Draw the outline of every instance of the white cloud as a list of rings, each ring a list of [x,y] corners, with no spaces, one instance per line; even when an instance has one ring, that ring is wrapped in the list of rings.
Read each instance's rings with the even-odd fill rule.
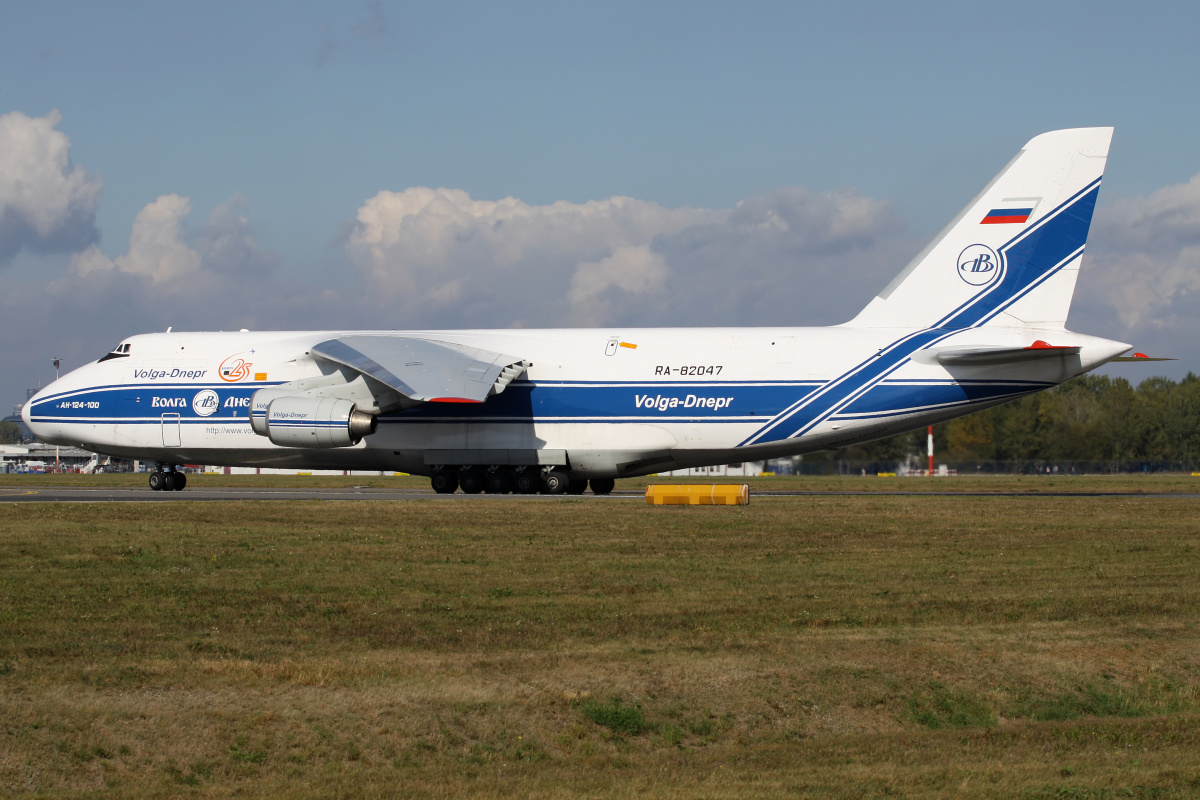
[[[96,206],[102,189],[102,181],[97,177],[89,177],[83,169],[72,165],[70,158],[70,139],[55,128],[62,118],[57,110],[37,119],[15,111],[0,116],[0,266],[25,247],[68,252],[82,248],[99,239],[94,223]]]
[[[781,324],[803,324],[811,311],[827,322],[831,313],[847,318],[900,268],[916,245],[901,236],[901,225],[889,203],[865,198],[852,189],[819,194],[790,188],[744,201],[733,210],[669,209],[651,202],[621,197],[576,204],[563,201],[535,206],[510,197],[496,202],[476,200],[461,190],[420,188],[381,192],[361,206],[345,242],[350,262],[367,287],[367,297],[389,309],[396,327],[618,324],[737,324],[769,320]],[[826,285],[807,287],[788,282],[796,274]]]
[[[1103,247],[1115,251],[1157,251],[1170,250],[1180,245],[1200,244],[1200,173],[1185,183],[1164,187],[1147,196],[1117,198],[1097,211],[1094,241]]]
[[[209,224],[194,235],[189,235],[185,222],[192,209],[189,198],[172,194],[161,196],[140,211],[133,224],[127,253],[110,260],[94,245],[72,256],[70,273],[78,278],[108,270],[144,278],[168,291],[194,290],[197,280],[212,280],[214,275],[239,276],[268,273],[276,267],[276,257],[261,250],[252,236],[248,219],[243,215],[245,200],[239,194],[219,206],[210,215]]]
[[[611,303],[620,301],[608,290],[615,289],[633,295],[649,294],[662,289],[668,276],[668,268],[663,255],[651,251],[648,245],[631,245],[618,247],[613,254],[598,261],[580,263],[575,270],[568,293],[568,302],[577,315],[576,320],[580,325],[598,325],[612,318]]]
[[[279,266],[278,254],[264,252],[256,242],[248,216],[246,199],[239,194],[215,208],[210,214],[207,226],[199,230],[193,238],[193,243],[200,256],[204,268],[221,273],[240,276],[270,273]]]
[[[1109,321],[1115,315],[1121,326],[1120,335],[1136,336],[1152,329],[1193,329],[1200,314],[1200,174],[1185,183],[1165,187],[1147,196],[1119,198],[1096,212],[1084,267],[1079,284],[1079,305],[1083,318],[1096,317]]]
[[[133,224],[127,253],[112,260],[104,256],[95,245],[72,257],[71,272],[79,277],[105,270],[112,270],[149,279],[156,284],[165,284],[169,288],[182,288],[179,279],[199,271],[202,258],[185,241],[183,219],[192,211],[189,199],[172,194],[161,196],[140,211]]]

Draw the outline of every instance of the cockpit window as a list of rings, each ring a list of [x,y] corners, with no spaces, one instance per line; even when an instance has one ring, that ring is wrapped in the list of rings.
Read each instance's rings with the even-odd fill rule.
[[[119,358],[128,357],[131,345],[128,343],[120,343],[107,354],[100,359],[98,363],[113,359]]]

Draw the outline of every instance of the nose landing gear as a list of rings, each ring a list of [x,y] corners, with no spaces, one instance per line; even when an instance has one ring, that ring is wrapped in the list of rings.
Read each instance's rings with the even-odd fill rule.
[[[158,464],[154,471],[150,473],[148,481],[150,489],[156,491],[182,491],[186,486],[187,481],[185,473],[177,471],[173,465],[166,465]]]

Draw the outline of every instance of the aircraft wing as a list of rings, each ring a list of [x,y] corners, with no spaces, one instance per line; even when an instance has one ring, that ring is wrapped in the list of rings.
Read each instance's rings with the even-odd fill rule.
[[[483,402],[489,395],[501,393],[510,382],[523,374],[531,364],[521,358],[449,342],[403,336],[371,335],[346,335],[322,342],[310,348],[313,355],[358,372],[388,387],[403,396],[418,402]]]

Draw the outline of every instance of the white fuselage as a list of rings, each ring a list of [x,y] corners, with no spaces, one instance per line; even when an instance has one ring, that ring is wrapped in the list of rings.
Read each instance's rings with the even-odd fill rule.
[[[429,402],[379,416],[377,431],[353,446],[325,449],[279,447],[250,429],[249,397],[258,389],[321,375],[329,367],[308,354],[309,347],[348,332],[149,333],[127,339],[128,353],[85,365],[45,388],[27,403],[22,415],[40,441],[81,446],[107,455],[173,463],[328,469],[383,469],[428,474],[442,466],[505,464],[508,453],[539,453],[539,463],[564,467],[577,476],[632,476],[682,467],[774,458],[861,443],[961,415],[1054,385],[1096,367],[1124,351],[1128,345],[1063,331],[989,327],[939,331],[839,326],[826,328],[586,329],[534,330],[419,331],[402,334],[518,355],[531,364],[521,378],[481,404]],[[928,346],[1028,345],[1032,338],[1063,340],[1081,348],[1078,355],[1013,365],[948,369],[919,355]]]

